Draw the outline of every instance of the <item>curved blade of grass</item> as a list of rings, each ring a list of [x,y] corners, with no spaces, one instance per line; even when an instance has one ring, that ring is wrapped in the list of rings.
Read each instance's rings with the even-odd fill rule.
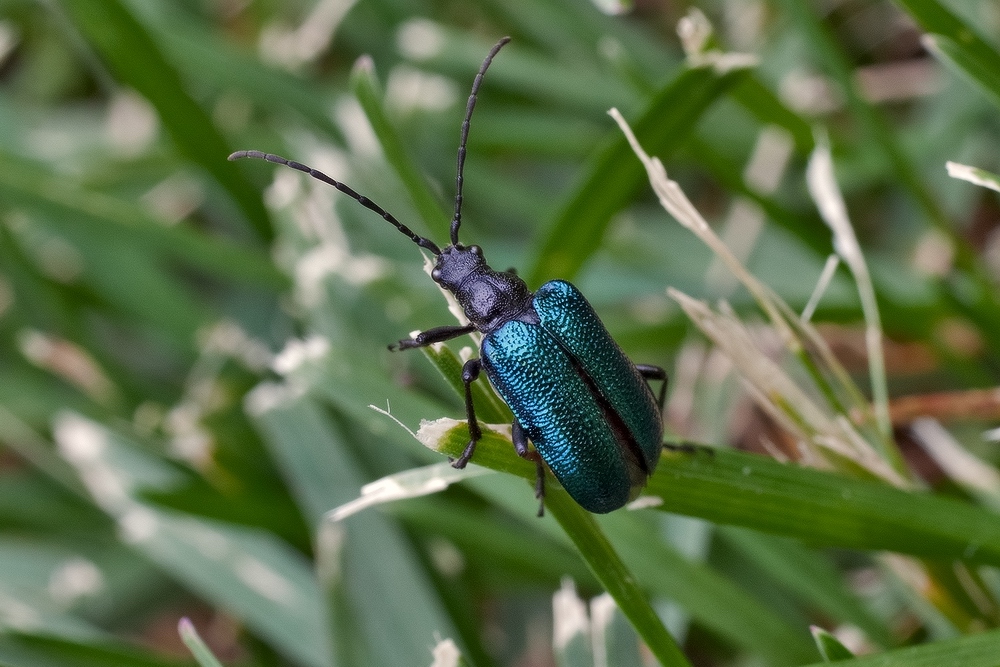
[[[0,153],[0,189],[6,201],[32,206],[51,212],[66,220],[76,220],[99,226],[114,233],[127,235],[128,242],[143,246],[150,251],[172,257],[227,280],[234,278],[276,289],[287,287],[289,281],[274,265],[265,253],[204,235],[182,226],[172,226],[158,220],[143,207],[79,185],[44,170],[32,163],[8,154]]]
[[[1000,631],[995,630],[986,633],[928,644],[900,649],[883,653],[837,661],[838,667],[940,667],[944,665],[960,665],[964,667],[996,667],[1000,653]],[[806,667],[825,667],[829,662],[813,663]]]
[[[798,633],[751,596],[706,566],[692,563],[655,538],[655,533],[629,512],[617,512],[600,519],[600,524],[619,548],[629,571],[635,574],[643,589],[678,602],[700,622],[734,643],[769,658],[772,663],[785,665],[796,664],[814,655],[811,643],[805,633]],[[533,480],[536,471],[533,465],[515,455],[509,437],[487,429],[477,447],[474,464]],[[439,420],[422,428],[418,435],[426,445],[451,456],[459,456],[469,439],[466,424],[452,420]],[[575,526],[584,533],[578,536],[593,553],[580,553],[602,585],[609,586],[594,567],[602,567],[604,545],[588,542],[595,539],[586,523]],[[555,488],[550,477],[546,498],[546,508],[554,496],[567,497],[562,490]],[[571,500],[566,500],[577,511],[594,520]],[[523,494],[528,497],[530,487],[525,485]],[[636,610],[640,620],[643,611]]]
[[[769,665],[795,665],[812,658],[815,654],[807,634],[800,628],[795,628],[739,586],[704,564],[689,561],[668,545],[658,539],[656,531],[635,512],[616,512],[599,519],[599,523],[645,590],[678,603],[700,624],[746,650],[766,657]]]
[[[929,34],[932,52],[942,55],[970,79],[977,83],[996,105],[1000,107],[1000,54],[962,19],[936,0],[894,0]]]
[[[996,106],[1000,108],[1000,70],[994,68],[998,66],[983,61],[997,59],[995,52],[989,51],[989,57],[984,59],[980,54],[969,48],[970,45],[941,34],[928,34],[923,41],[928,50],[977,85]]]
[[[222,665],[201,638],[192,622],[188,618],[184,617],[180,621],[178,625],[178,631],[181,638],[201,667],[222,667]]]
[[[244,622],[285,656],[310,667],[328,667],[331,648],[324,630],[325,610],[314,573],[303,555],[269,532],[155,507],[140,499],[144,490],[169,488],[180,480],[178,471],[125,437],[97,423],[72,414],[64,414],[57,419],[53,430],[61,453],[74,466],[96,504],[117,522],[126,542],[196,594],[239,615]]]
[[[645,595],[591,515],[578,505],[562,490],[551,489],[546,493],[545,504],[547,509],[556,519],[573,542],[593,573],[615,601],[622,612],[630,621],[649,649],[664,667],[691,665],[654,611]]]
[[[510,522],[508,516],[501,513],[483,513],[479,504],[455,502],[455,497],[429,496],[420,499],[413,498],[386,507],[388,512],[406,519],[406,524],[412,528],[423,528],[430,534],[442,536],[457,546],[471,558],[479,558],[482,562],[483,575],[499,581],[522,580],[552,582],[567,576],[588,589],[596,589],[599,584],[566,540],[542,534],[529,509],[521,523]],[[530,485],[515,483],[515,490],[530,496]]]
[[[336,618],[334,626],[340,629],[336,636],[337,653],[351,652],[344,647],[358,641],[356,634],[362,635],[370,653],[380,665],[410,665],[436,633],[454,636],[455,631],[430,580],[412,547],[393,520],[377,512],[366,512],[329,528],[337,535],[338,549],[319,557],[324,576],[332,579],[332,595],[349,601],[347,607],[334,605],[334,613],[344,609],[351,620]],[[315,398],[268,383],[257,388],[248,401],[249,408],[269,448],[322,543],[321,521],[327,511],[356,497],[365,480],[343,437]],[[394,628],[387,636],[384,628]]]
[[[327,137],[342,140],[342,133],[329,116],[330,96],[326,91],[318,91],[313,84],[280,69],[263,65],[252,53],[236,47],[189,21],[168,21],[162,15],[156,27],[157,35],[172,61],[182,70],[185,77],[206,83],[224,91],[237,90],[244,96],[270,111],[274,111],[277,104],[293,109]]]
[[[120,667],[124,665],[131,667],[177,667],[179,663],[176,658],[154,653],[152,649],[139,648],[133,643],[104,637],[91,640],[68,640],[44,634],[8,633],[0,641],[0,665],[7,667],[62,667],[68,665],[76,667]]]
[[[849,107],[874,145],[878,145],[891,164],[899,183],[922,209],[928,221],[948,238],[955,250],[955,266],[965,275],[960,278],[971,280],[984,297],[973,304],[964,296],[969,292],[956,286],[961,280],[940,283],[958,311],[968,310],[967,315],[977,323],[982,334],[990,339],[991,349],[996,349],[1000,343],[995,333],[1000,329],[996,316],[996,305],[991,297],[994,291],[991,279],[985,274],[974,250],[965,239],[956,233],[950,220],[921,178],[897,138],[885,115],[863,98],[854,79],[851,67],[841,48],[816,17],[808,5],[797,0],[782,0],[782,4],[794,19],[825,68],[846,94]],[[955,17],[933,0],[906,0],[906,6],[930,32],[943,32],[949,39],[968,46],[971,50],[957,56],[961,58],[970,58],[975,62],[974,69],[979,75],[994,79],[1000,70],[1000,58]],[[940,31],[932,29],[938,24],[944,29]]]
[[[845,584],[842,575],[823,554],[811,551],[795,541],[744,529],[728,527],[718,529],[716,535],[730,544],[746,559],[761,568],[783,587],[794,593],[795,597],[839,622],[851,623],[861,629],[871,641],[882,646],[890,646],[895,642],[888,629],[872,615],[859,599]]]
[[[837,43],[817,18],[810,6],[797,0],[782,0],[782,4],[794,20],[802,35],[809,40],[810,48],[829,75],[834,78],[846,95],[849,108],[862,126],[867,137],[881,149],[886,158],[890,161],[900,183],[920,206],[931,223],[940,229],[951,238],[954,234],[947,217],[922,182],[909,158],[904,152],[896,137],[896,133],[881,112],[864,99],[854,79],[851,66]]]
[[[865,326],[865,335],[873,409],[881,438],[875,443],[884,457],[890,462],[901,475],[906,476],[906,465],[892,437],[892,427],[888,409],[888,392],[884,354],[882,343],[883,334],[882,321],[870,272],[851,222],[848,217],[846,204],[838,186],[829,145],[825,138],[820,138],[809,160],[806,175],[808,189],[822,217],[833,234],[833,246],[853,275],[860,299]]]
[[[409,156],[398,133],[387,117],[371,59],[363,58],[357,61],[351,73],[351,88],[361,105],[389,163],[394,169],[406,188],[427,228],[440,238],[447,238],[451,217],[440,205],[417,166]]]
[[[507,46],[491,66],[487,78],[493,85],[516,91],[517,95],[542,100],[547,108],[564,107],[598,114],[614,104],[630,109],[637,98],[635,90],[623,82],[621,78],[596,71],[592,68],[579,67],[556,62],[550,57],[537,54],[518,41]],[[439,69],[466,78],[469,84],[492,43],[478,37],[470,37],[468,33],[436,24],[424,23],[422,28],[434,30],[436,49],[405,54],[423,66]]]
[[[1000,521],[994,513],[963,502],[922,493],[904,491],[874,482],[856,480],[831,473],[780,463],[766,457],[736,451],[699,449],[696,453],[666,451],[646,491],[663,499],[660,509],[699,517],[718,523],[736,525],[795,538],[818,545],[867,550],[885,550],[928,557],[961,559],[979,563],[1000,564]]]
[[[529,285],[538,285],[554,275],[571,280],[584,263],[597,249],[611,219],[647,181],[642,166],[633,159],[626,138],[614,132],[593,157],[583,176],[547,231],[538,256],[527,273]],[[708,67],[684,69],[653,97],[634,126],[636,134],[650,152],[667,157],[685,142],[704,113],[715,101],[746,76],[746,70],[736,70],[721,75]]]
[[[88,567],[97,583],[94,592],[105,582],[101,565],[114,567],[112,562],[95,560],[72,548],[51,539],[36,539],[21,535],[0,537],[0,604],[5,612],[0,618],[0,632],[21,631],[48,635],[69,640],[94,640],[103,636],[104,632],[90,621],[80,617],[74,607],[79,599],[64,589],[55,590],[54,583],[68,579],[63,573],[70,567]],[[65,599],[60,599],[59,594],[64,594]]]
[[[816,212],[812,210],[803,211],[793,210],[770,195],[762,194],[751,188],[745,181],[743,174],[743,166],[732,161],[718,149],[704,128],[691,138],[685,147],[684,154],[692,156],[700,167],[710,172],[713,177],[729,191],[751,199],[766,213],[768,220],[780,226],[799,239],[819,257],[825,257],[831,253],[830,236]]]
[[[964,180],[974,184],[1000,192],[1000,176],[978,168],[950,161],[945,164],[949,175],[953,178]]]
[[[808,155],[814,147],[812,125],[790,108],[754,74],[746,77],[732,88],[730,95],[754,116],[761,124],[776,125],[785,129],[793,138],[796,151],[799,155]]]
[[[209,115],[188,93],[176,69],[167,61],[156,42],[146,29],[119,0],[106,0],[96,3],[85,0],[62,0],[60,5],[67,13],[76,27],[93,47],[122,84],[132,87],[146,98],[156,109],[160,119],[182,153],[214,177],[232,196],[258,238],[269,242],[273,236],[269,219],[259,193],[240,173],[224,160],[233,151],[215,127]]]
[[[833,635],[827,631],[814,625],[811,629],[817,647],[824,661],[828,663],[851,659],[855,656]]]

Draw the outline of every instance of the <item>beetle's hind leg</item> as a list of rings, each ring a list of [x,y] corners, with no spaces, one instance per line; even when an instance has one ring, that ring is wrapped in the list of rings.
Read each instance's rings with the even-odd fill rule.
[[[662,381],[661,387],[658,396],[658,402],[661,413],[664,408],[665,402],[666,391],[668,383],[668,376],[665,370],[661,367],[652,365],[640,364],[636,364],[635,367],[643,378],[648,382],[658,380]]]
[[[662,446],[666,450],[690,454],[705,453],[711,456],[715,456],[715,451],[713,447],[701,444],[694,443],[687,441],[680,441],[678,442],[664,442]]]
[[[545,493],[544,486],[544,467],[540,454],[535,450],[528,448],[528,441],[522,427],[519,422],[515,419],[512,424],[512,439],[515,450],[519,457],[535,462],[537,471],[535,489],[535,497],[540,500],[540,504],[538,512],[539,517],[543,516],[544,512],[544,497]]]
[[[388,346],[391,351],[397,349],[402,350],[422,347],[452,339],[472,332],[476,330],[475,325],[471,324],[465,325],[446,325],[430,329],[419,333],[413,339],[404,339]]]
[[[472,396],[471,385],[478,377],[482,367],[479,359],[471,359],[464,364],[462,372],[462,380],[464,388],[467,418],[470,440],[462,454],[458,459],[451,460],[453,467],[461,469],[465,467],[472,458],[476,445],[482,434],[475,412]]]

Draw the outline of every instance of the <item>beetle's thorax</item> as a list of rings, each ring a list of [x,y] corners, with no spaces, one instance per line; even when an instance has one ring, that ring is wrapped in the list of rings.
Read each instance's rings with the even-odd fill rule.
[[[477,245],[467,246],[458,244],[445,247],[439,256],[431,276],[437,283],[454,294],[470,322],[483,332],[488,333],[509,320],[538,321],[531,305],[531,294],[525,282],[513,273],[494,271],[486,262],[481,249]]]

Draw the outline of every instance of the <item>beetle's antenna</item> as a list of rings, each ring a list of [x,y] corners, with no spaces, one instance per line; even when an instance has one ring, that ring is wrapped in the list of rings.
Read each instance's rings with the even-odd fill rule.
[[[244,158],[260,159],[292,168],[330,185],[379,215],[418,245],[430,251],[436,255],[440,255],[441,251],[433,241],[418,235],[377,204],[366,197],[356,192],[348,186],[315,169],[301,163],[289,160],[280,156],[255,150],[243,150],[232,153],[227,159],[233,161]]]
[[[485,58],[474,80],[468,100],[466,114],[461,129],[460,145],[458,149],[457,164],[455,210],[450,229],[450,238],[452,245],[458,245],[458,233],[461,222],[461,210],[463,199],[463,173],[466,154],[466,148],[471,118],[476,104],[478,92],[485,74],[493,59],[500,49],[512,39],[508,36],[500,39]]]

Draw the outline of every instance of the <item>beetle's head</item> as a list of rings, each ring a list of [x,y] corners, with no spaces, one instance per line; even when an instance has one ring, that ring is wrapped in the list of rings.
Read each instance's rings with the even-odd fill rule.
[[[481,274],[489,269],[481,248],[476,245],[465,246],[459,243],[446,246],[437,256],[435,266],[431,273],[431,277],[440,285],[453,293],[457,293],[461,285],[470,275]]]

